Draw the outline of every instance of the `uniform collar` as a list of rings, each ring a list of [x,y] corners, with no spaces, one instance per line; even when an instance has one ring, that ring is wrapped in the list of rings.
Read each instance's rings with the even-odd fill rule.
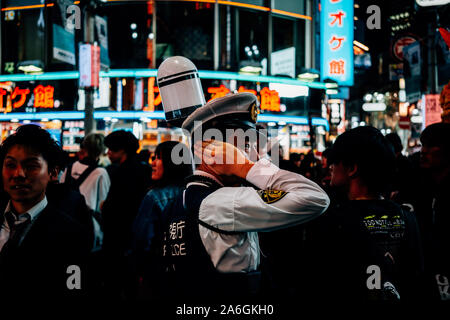
[[[195,170],[193,174],[195,176],[200,176],[205,177],[211,179],[215,182],[222,187],[224,187],[224,184],[213,175],[204,171],[200,170]],[[189,187],[189,184],[188,185]]]

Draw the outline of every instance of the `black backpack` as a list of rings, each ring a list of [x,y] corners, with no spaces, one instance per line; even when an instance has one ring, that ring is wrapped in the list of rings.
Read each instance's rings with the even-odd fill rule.
[[[93,165],[89,165],[87,169],[81,174],[79,178],[75,179],[73,178],[71,173],[72,171],[73,163],[68,166],[64,183],[71,187],[73,189],[79,192],[79,188],[81,185],[88,177],[98,166],[97,164]]]
[[[66,175],[64,183],[74,190],[78,192],[80,191],[79,189],[81,185],[89,176],[95,169],[99,167],[97,164],[93,165],[89,165],[80,176],[76,179],[73,178],[71,174],[73,165],[73,163],[67,167]],[[101,227],[102,225],[102,218],[100,212],[99,212],[92,210],[92,214],[93,216],[99,224]]]

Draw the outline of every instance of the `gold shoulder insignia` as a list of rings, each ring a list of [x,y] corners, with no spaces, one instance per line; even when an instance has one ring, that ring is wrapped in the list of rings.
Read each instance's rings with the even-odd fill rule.
[[[287,192],[279,190],[258,190],[258,193],[264,202],[268,204],[273,203],[283,198],[287,193]]]

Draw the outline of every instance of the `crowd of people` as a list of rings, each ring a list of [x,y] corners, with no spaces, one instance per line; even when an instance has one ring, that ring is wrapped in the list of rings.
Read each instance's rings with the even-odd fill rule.
[[[139,142],[129,131],[115,131],[105,137],[98,133],[90,133],[83,139],[76,161],[71,161],[46,131],[35,125],[23,125],[3,142],[1,149],[2,183],[0,225],[0,295],[48,295],[54,297],[157,301],[165,298],[188,299],[250,298],[261,297],[276,299],[302,298],[308,300],[391,301],[450,300],[450,235],[450,209],[448,200],[450,181],[450,124],[438,123],[425,128],[421,136],[422,148],[419,155],[403,156],[400,138],[394,133],[386,136],[372,126],[360,127],[345,132],[318,158],[313,153],[292,155],[277,166],[263,157],[251,161],[248,155],[251,144],[242,150],[230,143],[214,140],[197,141],[191,148],[177,141],[160,142],[152,156],[147,150],[138,154]],[[254,129],[253,107],[255,98],[245,93],[218,99],[195,111],[182,126],[193,135],[197,129],[193,120],[201,120],[204,126],[224,131],[232,127]],[[174,151],[186,160],[198,155],[202,160],[194,168],[191,163],[174,163]],[[232,164],[207,161],[231,153],[235,160]],[[102,167],[100,159],[106,151],[111,164]]]

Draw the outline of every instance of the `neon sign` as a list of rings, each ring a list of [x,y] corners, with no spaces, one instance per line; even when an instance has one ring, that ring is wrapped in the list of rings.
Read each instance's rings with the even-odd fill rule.
[[[267,87],[262,88],[259,93],[255,90],[248,89],[243,86],[240,86],[237,91],[240,93],[243,92],[248,92],[252,93],[257,96],[260,102],[260,106],[261,110],[280,112],[281,110],[280,101],[280,97],[277,91],[271,90]],[[207,92],[211,94],[211,98],[208,102],[212,100],[217,98],[222,97],[231,92],[227,87],[222,84],[218,87],[208,87]]]
[[[353,76],[354,65],[353,56],[353,0],[322,0],[321,13],[321,77],[322,81],[328,78],[337,81],[338,84],[344,86],[352,86],[354,81]]]
[[[271,90],[267,87],[262,88],[259,93],[255,90],[249,89],[243,86],[240,86],[237,91],[240,93],[243,92],[248,92],[253,94],[257,96],[260,102],[260,106],[261,110],[280,112],[280,96],[277,90]],[[155,111],[155,107],[161,104],[161,98],[159,90],[154,77],[150,77],[148,80],[147,93],[147,105],[143,107],[143,111]],[[224,85],[222,84],[218,87],[209,87],[206,91],[210,94],[210,98],[208,101],[218,98],[223,97],[232,91]]]
[[[17,86],[13,89],[11,83],[0,83],[0,112],[8,113],[15,109],[23,107],[27,101],[30,93],[30,89],[24,89]],[[45,86],[39,85],[33,89],[32,97],[34,97],[33,108],[54,108],[54,87],[50,85]],[[6,96],[6,105],[5,102],[5,98]],[[29,102],[27,106],[30,106]]]

